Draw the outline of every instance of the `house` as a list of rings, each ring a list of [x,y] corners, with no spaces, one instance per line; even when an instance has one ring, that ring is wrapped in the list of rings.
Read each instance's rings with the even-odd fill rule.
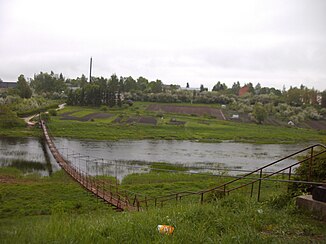
[[[249,91],[249,86],[245,85],[245,86],[239,89],[239,91],[238,95],[241,96],[242,96],[248,93]]]
[[[290,120],[288,123],[288,125],[293,126],[295,125],[293,121]]]
[[[8,82],[0,81],[0,89],[4,89],[15,88],[17,86],[17,82]]]

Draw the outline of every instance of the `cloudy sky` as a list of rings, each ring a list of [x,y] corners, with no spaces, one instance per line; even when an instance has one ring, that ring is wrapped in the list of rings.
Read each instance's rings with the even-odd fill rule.
[[[31,77],[40,71],[62,73],[67,77],[74,78],[84,73],[88,77],[89,59],[93,56],[93,75],[108,77],[113,73],[122,76],[145,77],[151,80],[160,79],[167,84],[179,84],[184,87],[188,81],[192,87],[199,87],[201,83],[210,88],[218,81],[225,82],[230,87],[235,81],[256,83],[260,82],[262,86],[273,86],[278,88],[304,85],[321,90],[326,89],[326,0],[231,0],[225,1],[211,0],[121,0],[117,1],[103,0],[0,0],[0,78],[5,81],[15,81],[20,74]]]

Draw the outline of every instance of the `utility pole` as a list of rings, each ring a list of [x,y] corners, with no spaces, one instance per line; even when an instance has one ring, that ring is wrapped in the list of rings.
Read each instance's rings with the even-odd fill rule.
[[[89,83],[93,82],[91,80],[92,64],[92,56],[90,59],[90,68],[89,79]]]

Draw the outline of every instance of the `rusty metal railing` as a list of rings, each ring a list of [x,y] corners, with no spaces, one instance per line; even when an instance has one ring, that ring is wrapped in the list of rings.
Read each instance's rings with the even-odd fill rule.
[[[200,191],[186,191],[169,194],[166,195],[148,198],[146,196],[143,200],[138,200],[139,205],[140,205],[147,209],[151,202],[154,207],[163,206],[164,203],[170,201],[175,201],[177,202],[186,197],[198,195],[200,196],[200,202],[203,203],[204,201],[205,194],[218,191],[221,195],[228,195],[232,192],[245,187],[251,185],[250,195],[252,198],[254,189],[254,184],[258,182],[257,198],[258,202],[260,199],[262,187],[262,181],[267,180],[291,183],[292,182],[296,182],[305,184],[316,185],[321,183],[319,182],[310,182],[313,162],[316,157],[325,153],[326,153],[326,146],[319,144],[315,144],[293,153],[289,155],[264,166],[238,177],[237,178],[209,189]],[[291,180],[291,177],[293,168],[307,161],[309,161],[309,166],[308,181],[297,181]],[[287,159],[296,156],[309,151],[310,155],[299,161],[283,168],[279,170],[271,172],[270,167],[274,166],[283,162]],[[289,180],[284,180],[272,179],[271,177],[276,175],[282,173],[282,175],[287,174]],[[242,180],[251,180],[251,181],[235,186]],[[317,147],[321,148],[321,151],[314,153]],[[257,176],[258,173],[258,178],[253,176]]]
[[[257,196],[258,202],[260,199],[262,187],[262,181],[270,180],[271,181],[288,182],[298,182],[312,185],[321,183],[319,182],[310,182],[313,163],[315,158],[322,154],[326,153],[326,146],[319,144],[312,145],[273,162],[220,185],[209,189],[198,191],[185,191],[154,197],[150,197],[125,190],[121,191],[118,187],[116,183],[95,178],[80,169],[76,168],[66,159],[60,154],[48,133],[45,123],[41,120],[41,126],[48,145],[51,152],[58,163],[70,176],[87,190],[91,192],[98,197],[111,204],[120,210],[134,210],[138,211],[142,209],[146,209],[150,206],[163,206],[166,202],[173,201],[178,202],[187,197],[196,196],[200,196],[200,202],[204,203],[205,195],[212,192],[218,192],[222,195],[227,195],[237,190],[251,185],[250,196],[253,196],[255,182],[258,183]],[[308,181],[295,181],[291,180],[292,172],[295,167],[307,161],[309,161],[309,166]],[[287,159],[308,152],[310,155],[299,161],[276,171],[269,170],[271,167],[281,163]],[[287,175],[288,179],[284,180],[270,178],[278,174]],[[316,147],[321,148],[321,151],[316,151]],[[242,179],[250,182],[241,183]]]
[[[114,184],[110,181],[106,181],[97,179],[93,177],[79,169],[74,167],[68,160],[63,157],[56,147],[48,133],[47,129],[43,120],[41,120],[40,123],[48,146],[53,156],[62,169],[66,172],[77,182],[87,190],[93,194],[97,197],[112,205],[119,211],[128,210],[133,211],[137,210],[138,212],[141,208],[139,202],[136,207],[130,201],[127,194],[120,192],[116,184]]]

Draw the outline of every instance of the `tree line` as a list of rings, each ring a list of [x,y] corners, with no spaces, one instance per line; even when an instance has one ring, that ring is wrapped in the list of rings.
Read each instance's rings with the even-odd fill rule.
[[[199,89],[191,89],[188,82],[185,89],[181,89],[179,85],[164,85],[161,80],[150,81],[142,76],[136,79],[132,77],[119,77],[114,73],[110,78],[98,77],[92,77],[90,81],[83,75],[74,79],[68,79],[64,77],[62,73],[56,74],[51,71],[50,73],[44,72],[35,75],[28,82],[23,75],[18,76],[17,86],[11,93],[16,94],[23,98],[30,98],[33,94],[38,94],[50,98],[62,98],[67,99],[67,103],[71,105],[85,105],[98,106],[102,105],[113,106],[120,106],[125,100],[176,103],[182,102],[187,103],[205,103],[209,104],[213,103],[226,104],[232,103],[236,100],[250,100],[250,104],[259,102],[265,104],[271,101],[277,105],[279,103],[286,103],[292,106],[304,106],[311,105],[326,108],[326,91],[320,92],[314,89],[310,89],[303,85],[299,87],[290,87],[287,91],[284,87],[282,91],[272,87],[262,87],[259,82],[255,86],[250,82],[241,86],[240,81],[236,82],[230,87],[219,81],[214,85],[212,91],[208,91],[202,84]],[[247,86],[247,92],[243,97],[239,98],[239,91],[243,86]]]

